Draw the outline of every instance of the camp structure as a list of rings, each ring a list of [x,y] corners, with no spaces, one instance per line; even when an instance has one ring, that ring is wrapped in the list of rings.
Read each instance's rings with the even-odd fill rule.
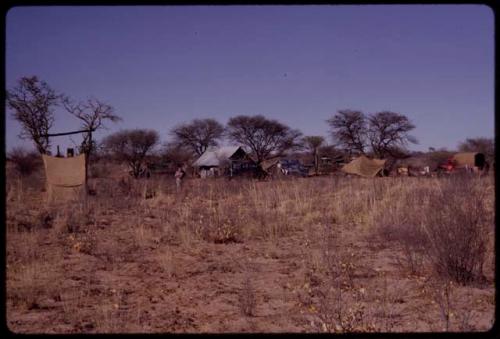
[[[486,164],[485,157],[483,153],[471,152],[465,152],[461,153],[457,153],[452,156],[451,161],[456,168],[461,168],[472,169],[476,166],[479,170],[483,170]]]
[[[308,167],[303,164],[297,159],[281,159],[280,161],[281,169],[284,171],[285,175],[289,175],[300,176],[305,177],[309,175],[309,167],[313,167],[313,165]]]
[[[45,155],[42,155],[46,177],[46,182],[47,198],[49,202],[67,202],[71,200],[77,199],[85,195],[86,182],[85,165],[86,159],[84,154],[76,156],[64,158],[65,157],[55,157],[43,154]]]
[[[391,158],[387,160],[384,166],[385,169],[388,170],[390,176],[430,176],[433,169],[432,164],[427,155],[423,154],[417,154],[419,155],[414,155],[403,158]]]
[[[260,165],[265,174],[274,178],[285,176],[296,176],[307,177],[309,174],[309,167],[303,164],[297,159],[286,159],[274,158],[263,161]]]
[[[348,174],[352,174],[357,175],[364,177],[374,177],[378,175],[384,168],[386,160],[378,159],[370,159],[363,155],[361,155],[342,167],[342,171]]]
[[[333,165],[338,166],[343,165],[345,164],[345,160],[343,155],[342,154],[338,154],[333,157],[326,156],[322,156],[320,159],[320,165]]]
[[[274,177],[274,178],[279,176],[284,175],[284,174],[281,167],[280,160],[279,158],[273,158],[261,162],[260,166],[267,176]]]
[[[241,147],[237,146],[225,146],[223,147],[207,149],[192,165],[198,172],[201,178],[224,175],[233,176],[254,171],[256,167],[255,163]]]

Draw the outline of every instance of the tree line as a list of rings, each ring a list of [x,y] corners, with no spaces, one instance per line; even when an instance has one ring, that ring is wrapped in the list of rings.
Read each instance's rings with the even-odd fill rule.
[[[170,140],[164,149],[164,156],[172,161],[185,162],[202,155],[209,147],[219,146],[224,140],[246,147],[258,164],[272,158],[281,156],[292,151],[306,151],[313,157],[316,173],[318,170],[320,154],[341,154],[350,157],[362,154],[379,158],[400,158],[409,155],[408,145],[418,143],[417,139],[409,133],[416,127],[404,114],[388,111],[366,114],[358,110],[338,110],[327,122],[333,145],[327,145],[324,137],[314,135],[304,136],[300,131],[274,119],[269,119],[262,115],[240,115],[230,118],[225,126],[211,118],[194,120],[174,126],[169,132]],[[79,147],[81,152],[91,157],[97,149],[107,155],[127,162],[135,177],[139,176],[143,167],[144,160],[159,143],[160,137],[156,130],[146,129],[122,130],[109,135],[102,140],[99,145],[92,138],[92,131],[105,128],[105,122],[117,122],[122,120],[114,111],[112,106],[97,99],[88,99],[84,101],[76,101],[65,95],[55,91],[46,83],[34,76],[21,78],[14,88],[7,90],[6,97],[7,107],[11,112],[13,118],[21,124],[20,138],[32,140],[39,154],[49,153],[51,146],[49,135],[54,122],[54,108],[60,106],[70,115],[80,120],[80,127],[85,131],[83,140]],[[485,147],[485,140],[478,139],[468,139],[460,148]]]

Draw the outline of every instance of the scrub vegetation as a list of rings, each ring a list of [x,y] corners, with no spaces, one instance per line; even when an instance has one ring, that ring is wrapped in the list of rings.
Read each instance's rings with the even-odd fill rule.
[[[350,178],[336,175],[263,181],[247,179],[186,179],[180,192],[176,192],[174,178],[155,174],[149,179],[132,179],[125,168],[107,164],[104,170],[91,170],[89,184],[93,193],[84,200],[49,205],[45,204],[43,167],[21,176],[8,163],[6,189],[6,301],[7,323],[10,330],[19,333],[289,332],[396,332],[487,331],[493,324],[495,303],[494,276],[494,175],[484,176]]]

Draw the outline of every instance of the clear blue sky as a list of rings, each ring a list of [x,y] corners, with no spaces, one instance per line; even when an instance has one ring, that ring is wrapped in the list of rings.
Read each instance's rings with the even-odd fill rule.
[[[212,117],[225,124],[231,116],[262,114],[299,129],[306,135],[324,135],[331,142],[326,121],[339,109],[357,109],[368,113],[389,110],[407,115],[417,127],[413,133],[420,142],[412,150],[426,150],[430,147],[454,149],[466,137],[494,137],[494,14],[488,7],[477,5],[406,5],[352,6],[323,5],[319,6],[220,6],[56,7],[17,7],[8,11],[6,30],[6,87],[11,88],[21,76],[37,75],[55,89],[77,99],[98,98],[112,105],[124,121],[97,135],[98,138],[123,128],[153,128],[159,132],[163,141],[168,140],[168,131],[176,124],[198,118]],[[18,140],[19,126],[17,122],[6,116],[6,146],[31,145]],[[58,110],[54,132],[73,130],[79,127],[78,120]],[[66,136],[52,140],[63,148],[72,144]]]

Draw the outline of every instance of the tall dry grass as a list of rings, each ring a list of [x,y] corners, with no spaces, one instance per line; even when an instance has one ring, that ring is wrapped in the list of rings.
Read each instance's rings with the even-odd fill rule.
[[[329,277],[316,287],[323,296],[320,302],[309,300],[309,305],[315,307],[314,330],[331,332],[391,330],[389,305],[380,303],[380,314],[368,308],[368,302],[358,286],[354,271],[362,258],[357,258],[337,236],[342,228],[352,229],[387,247],[397,248],[403,254],[397,263],[404,270],[416,274],[430,274],[441,279],[450,279],[462,284],[477,283],[493,275],[494,253],[493,249],[494,185],[492,177],[420,178],[378,178],[374,179],[323,177],[265,182],[249,180],[186,180],[180,192],[176,192],[173,178],[158,177],[138,180],[97,177],[90,180],[97,194],[65,206],[46,206],[40,203],[43,199],[24,187],[20,192],[15,184],[10,185],[7,209],[7,297],[13,307],[27,310],[49,298],[61,299],[58,282],[64,269],[60,259],[63,255],[83,255],[106,262],[113,271],[125,262],[157,248],[155,259],[162,272],[168,277],[176,277],[178,266],[172,246],[181,246],[192,251],[201,242],[221,244],[260,241],[276,244],[299,231],[304,237],[303,255],[311,264],[313,274]],[[90,279],[87,289],[77,295],[66,290],[62,300],[65,309],[75,315],[69,322],[76,322],[83,311],[81,305],[93,314],[93,324],[88,331],[111,332],[117,329],[134,331],[142,328],[137,316],[118,312],[122,302],[114,295],[103,297],[102,304],[86,305],[86,297],[94,284]],[[249,278],[243,283],[241,304],[243,313],[251,316],[256,308],[253,282]],[[36,250],[45,246],[51,249],[42,255]],[[347,294],[342,292],[348,287],[358,292]]]
[[[464,284],[484,281],[483,267],[486,263],[488,252],[492,252],[491,243],[493,236],[494,217],[493,208],[493,185],[491,179],[466,176],[453,176],[448,178],[430,180],[419,185],[400,187],[402,191],[398,194],[394,194],[392,201],[389,196],[385,198],[388,203],[386,208],[379,208],[373,216],[373,224],[376,228],[375,232],[386,241],[400,246],[404,255],[403,264],[413,273],[417,272],[425,259],[439,276]]]

